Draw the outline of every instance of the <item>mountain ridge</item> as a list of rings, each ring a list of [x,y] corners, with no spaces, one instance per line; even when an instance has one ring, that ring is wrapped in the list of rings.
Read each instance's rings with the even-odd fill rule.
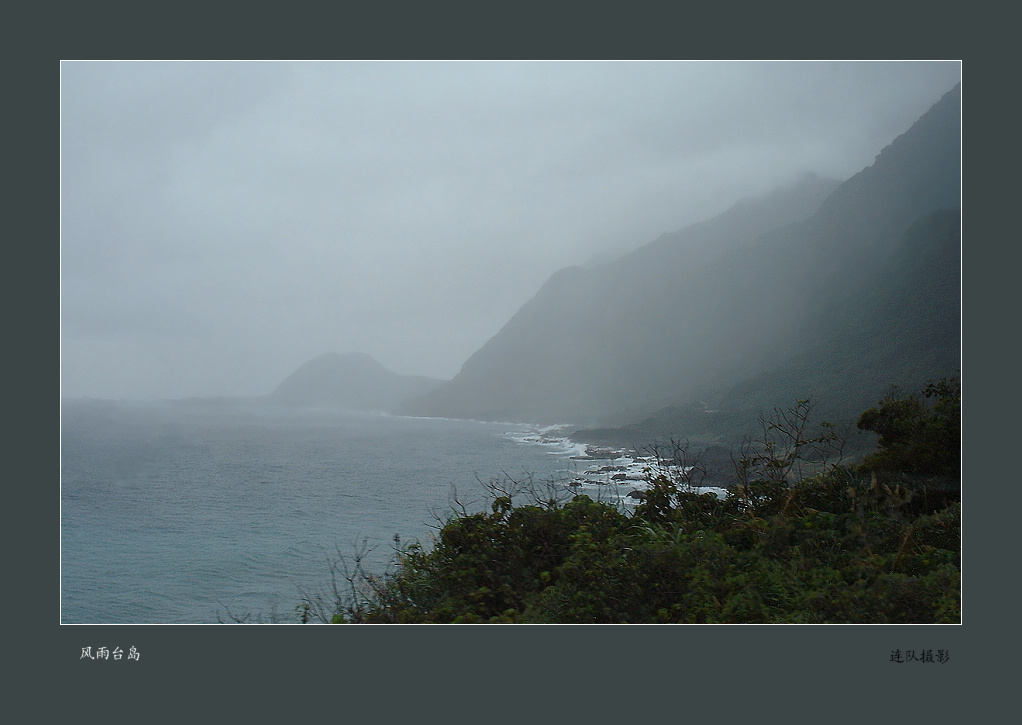
[[[531,300],[527,301],[494,337],[469,358],[456,378],[422,399],[411,401],[404,408],[408,413],[484,419],[514,419],[526,422],[563,422],[567,419],[590,417],[596,409],[617,409],[635,396],[619,387],[628,367],[642,361],[628,348],[651,336],[635,330],[634,310],[647,308],[642,299],[648,294],[671,297],[684,292],[679,281],[694,281],[701,265],[684,263],[680,275],[672,272],[679,265],[654,262],[648,258],[667,255],[675,259],[708,261],[754,242],[757,235],[781,222],[791,222],[815,208],[839,183],[809,174],[784,189],[740,202],[720,215],[658,239],[622,257],[613,265],[565,267],[552,275]],[[502,394],[493,406],[460,403],[479,387],[498,389]],[[498,384],[488,379],[503,360],[514,360],[513,367],[503,370]],[[587,365],[592,375],[590,380],[577,379],[574,372]],[[644,327],[670,324],[655,315]],[[560,410],[549,415],[550,401],[561,401]],[[571,406],[572,399],[588,398],[589,405]],[[514,405],[528,399],[541,401],[541,405]],[[608,345],[615,347],[618,356],[608,356]],[[622,394],[592,395],[617,389]],[[713,247],[714,239],[724,243]]]
[[[420,396],[445,381],[426,377],[401,375],[390,371],[368,354],[327,352],[307,361],[277,386],[267,399],[271,403],[293,406],[317,406],[342,408],[354,410],[392,412],[407,398]]]
[[[658,239],[604,266],[560,269],[464,366],[456,378],[402,407],[413,414],[579,424],[590,427],[631,425],[671,406],[684,409],[713,397],[739,405],[742,389],[749,400],[784,406],[810,390],[795,391],[800,380],[847,401],[883,385],[914,383],[924,374],[944,377],[960,352],[958,303],[930,299],[957,288],[959,259],[947,251],[962,244],[954,226],[961,195],[960,88],[958,84],[876,156],[873,163],[842,183],[807,177],[787,191],[740,203],[720,215]],[[905,324],[885,323],[866,299],[870,293],[897,299],[900,274],[920,298]],[[886,369],[869,369],[879,379],[868,385],[855,372],[854,338],[872,365],[886,359]],[[931,260],[941,270],[940,293],[918,272]],[[918,328],[935,332],[918,338],[918,349],[902,344]],[[813,371],[814,364],[831,371],[834,385]],[[921,266],[910,264],[913,237]],[[747,405],[742,414],[747,423],[754,412]],[[942,213],[944,223],[926,221]],[[899,307],[882,313],[898,317]]]

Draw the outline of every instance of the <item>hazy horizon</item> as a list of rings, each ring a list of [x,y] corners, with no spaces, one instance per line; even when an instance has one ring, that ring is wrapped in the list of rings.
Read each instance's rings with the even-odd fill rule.
[[[325,352],[364,352],[397,373],[449,379],[559,268],[613,258],[809,173],[843,181],[871,164],[877,155],[962,78],[958,62],[72,62],[61,62],[61,393],[67,397],[138,399],[266,395],[302,364]]]

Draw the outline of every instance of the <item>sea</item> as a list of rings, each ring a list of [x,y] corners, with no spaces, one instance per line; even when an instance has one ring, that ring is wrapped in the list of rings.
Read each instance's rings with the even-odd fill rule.
[[[381,575],[396,565],[395,550],[415,541],[429,548],[441,525],[456,512],[488,509],[494,487],[515,491],[526,488],[563,498],[580,493],[627,509],[644,485],[643,460],[620,451],[597,450],[571,441],[564,427],[399,416],[328,409],[276,407],[257,401],[205,400],[145,402],[64,399],[61,412],[60,513],[61,623],[211,624],[236,622],[293,622],[302,597],[329,592],[332,568],[360,557],[364,568]],[[514,496],[514,504],[530,503],[528,492]]]

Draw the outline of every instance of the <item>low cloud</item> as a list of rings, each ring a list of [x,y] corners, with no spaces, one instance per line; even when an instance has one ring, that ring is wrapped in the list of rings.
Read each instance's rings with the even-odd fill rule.
[[[302,363],[323,351],[364,351],[399,373],[449,377],[560,267],[623,253],[809,171],[841,180],[858,171],[961,78],[956,62],[908,63],[190,63],[64,62],[61,67],[61,202],[62,386],[65,396],[164,397],[265,394]]]

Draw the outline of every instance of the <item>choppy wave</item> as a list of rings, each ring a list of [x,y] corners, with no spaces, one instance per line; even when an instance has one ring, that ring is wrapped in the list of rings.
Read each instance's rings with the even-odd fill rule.
[[[524,470],[541,481],[558,476],[571,465],[572,447],[524,448],[502,434],[523,432],[523,427],[316,410],[279,410],[261,406],[208,406],[155,404],[71,405],[62,409],[61,490],[61,621],[69,623],[213,623],[225,611],[267,616],[276,604],[286,620],[303,591],[315,591],[330,584],[329,560],[339,553],[348,557],[368,542],[363,564],[374,572],[391,565],[395,540],[429,542],[437,524],[456,510],[485,510],[488,504],[484,481]]]
[[[631,507],[641,501],[653,477],[660,474],[668,475],[674,480],[680,480],[692,467],[684,468],[650,455],[639,455],[630,450],[596,446],[574,441],[568,436],[568,426],[551,425],[526,427],[505,434],[518,444],[545,447],[550,455],[563,457],[567,464],[564,470],[563,484],[578,493],[584,493],[594,499]],[[697,494],[713,494],[722,499],[729,495],[727,489],[713,486],[689,486],[688,490]]]

